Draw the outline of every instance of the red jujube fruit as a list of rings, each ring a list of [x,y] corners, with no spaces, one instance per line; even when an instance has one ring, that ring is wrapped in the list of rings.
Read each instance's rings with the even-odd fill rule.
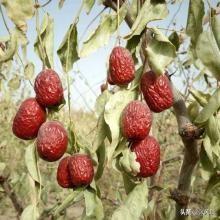
[[[14,134],[15,135],[19,138],[26,140],[32,139],[36,137],[39,129],[41,125],[45,122],[46,118],[46,113],[44,108],[37,102],[35,98],[29,98],[24,101],[21,104],[17,112],[13,121],[12,130]]]
[[[70,156],[66,156],[68,157],[64,157],[59,163],[57,171],[57,181],[60,186],[64,188],[70,188],[74,185],[71,182],[69,170],[68,168]]]
[[[43,106],[48,107],[57,106],[62,103],[63,99],[63,89],[61,81],[58,74],[53,70],[51,69],[45,69],[39,73],[35,80],[34,89],[36,94],[36,98],[39,103]]]
[[[93,164],[91,159],[88,155],[82,154],[76,154],[72,156],[71,157],[69,161],[69,169],[71,181],[74,186],[85,186],[89,185],[92,181],[94,176],[94,171]]]
[[[152,121],[152,114],[147,104],[137,100],[129,103],[124,109],[122,113],[121,120],[121,125],[122,135],[126,138],[132,141],[144,139],[149,133],[151,127]]]
[[[171,87],[169,80],[165,74],[158,76],[152,71],[151,71],[144,73],[141,79],[141,90],[146,101],[149,107],[152,111],[157,113],[165,110],[169,108],[173,105],[173,95]]]
[[[55,161],[61,158],[67,149],[68,139],[67,133],[65,129],[61,123],[57,121],[48,121],[50,122],[45,122],[40,128],[37,137],[36,146],[37,144],[37,150],[40,157],[45,160],[50,162]]]
[[[109,73],[108,82],[113,85],[113,84],[118,85],[125,85],[129,83],[134,79],[135,75],[135,68],[133,59],[131,53],[125,48],[118,46],[113,49],[110,55],[109,62]]]
[[[149,177],[155,175],[159,167],[160,163],[160,148],[159,144],[154,137],[150,136],[147,136],[146,138],[142,140],[137,142],[133,142],[131,146],[131,151],[136,153],[136,161],[140,163],[140,171],[137,176],[142,177]]]

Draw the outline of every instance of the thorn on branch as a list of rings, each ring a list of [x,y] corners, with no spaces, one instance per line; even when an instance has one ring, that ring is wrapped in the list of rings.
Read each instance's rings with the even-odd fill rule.
[[[191,123],[187,123],[185,126],[180,129],[179,134],[182,138],[184,138],[188,140],[191,140],[200,139],[201,137],[204,132],[204,128],[199,128]]]

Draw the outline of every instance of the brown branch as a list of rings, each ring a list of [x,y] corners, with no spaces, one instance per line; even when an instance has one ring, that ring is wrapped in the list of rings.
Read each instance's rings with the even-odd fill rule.
[[[189,193],[190,189],[191,178],[195,167],[197,163],[199,158],[198,151],[198,146],[196,138],[198,137],[191,135],[191,129],[187,129],[191,124],[194,128],[194,131],[196,131],[196,128],[192,124],[189,119],[187,112],[186,106],[182,96],[180,94],[175,88],[172,84],[174,98],[174,104],[173,106],[178,124],[179,134],[180,134],[185,148],[184,157],[179,176],[178,185],[177,191],[178,189],[178,191],[186,194]],[[186,203],[182,203],[177,200],[176,201],[176,219],[181,220],[186,218],[186,216],[182,215],[181,214],[181,209],[183,209],[187,207],[189,200],[186,201]],[[195,132],[196,133],[201,133],[199,132]]]
[[[8,177],[5,177],[1,176],[0,179],[0,184],[2,187],[7,196],[9,197],[14,207],[17,212],[18,216],[20,216],[23,211],[23,206],[22,208],[21,202],[17,197],[17,195],[16,195],[8,181]]]
[[[191,194],[191,193],[189,194],[188,192],[188,194],[181,191],[177,189],[172,189],[171,191],[170,189],[170,194],[169,198],[172,199],[178,203],[184,205],[182,206],[186,206],[190,200],[191,203],[201,204],[202,206],[206,200],[203,198],[197,195]]]
[[[103,3],[104,6],[107,7],[108,7],[114,10],[115,11],[117,11],[117,0],[116,2],[113,0],[105,0]],[[129,11],[128,11],[125,17],[125,20],[127,24],[129,27],[130,28],[131,28],[134,22],[131,15]],[[124,2],[123,0],[119,0],[120,2],[120,7]],[[126,1],[125,3],[126,5],[128,1]]]
[[[106,196],[102,196],[101,199],[104,200],[105,200],[111,203],[112,205],[117,206],[119,205],[119,202],[116,200],[111,199]]]
[[[181,155],[177,155],[179,156],[175,156],[163,161],[162,160],[162,164],[169,164],[169,163],[178,161],[182,159]]]
[[[52,0],[48,0],[47,2],[41,5],[41,7],[45,7],[46,6],[51,2],[52,2]]]

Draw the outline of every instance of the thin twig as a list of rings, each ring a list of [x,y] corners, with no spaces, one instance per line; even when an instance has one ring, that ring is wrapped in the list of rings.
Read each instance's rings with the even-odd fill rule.
[[[48,1],[40,6],[40,7],[44,7],[47,6],[51,1],[52,3],[52,0],[48,0]]]
[[[173,16],[170,22],[167,27],[168,30],[173,21],[176,17],[180,10],[184,1],[181,1],[181,2],[177,10]],[[166,31],[166,35],[168,32],[169,31]]]
[[[74,83],[73,88],[74,86],[76,90],[82,99],[84,103],[90,111],[94,113],[94,112],[88,104],[86,100],[80,91],[76,86]]]
[[[23,211],[23,208],[21,204],[21,201],[20,201],[15,193],[12,188],[8,181],[8,177],[1,177],[0,180],[1,178],[0,184],[4,190],[4,191],[6,194],[10,199],[14,207],[17,212],[18,216],[20,216]]]
[[[7,29],[7,30],[10,35],[10,31],[5,18],[3,12],[1,5],[0,3],[0,10],[3,21],[4,24],[6,29]]]
[[[43,44],[41,37],[40,29],[39,20],[39,15],[38,8],[36,8],[36,25],[37,35],[39,36],[37,36],[39,40],[40,44],[40,50],[42,50],[38,52],[42,55],[43,69],[46,67],[46,63],[45,56],[46,52],[44,47]],[[35,4],[38,5],[38,3],[39,5],[38,0],[35,0]]]

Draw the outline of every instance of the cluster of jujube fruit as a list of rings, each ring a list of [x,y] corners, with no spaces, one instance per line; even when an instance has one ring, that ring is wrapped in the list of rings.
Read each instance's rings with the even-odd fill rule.
[[[34,89],[36,94],[36,98],[29,98],[22,102],[14,118],[12,128],[13,133],[20,139],[29,140],[36,138],[36,147],[38,154],[43,160],[51,162],[59,160],[63,156],[67,149],[68,141],[68,133],[62,124],[58,121],[46,121],[47,115],[47,110],[58,106],[64,101],[64,97],[62,84],[58,74],[51,69],[45,69],[39,73],[35,80]],[[93,163],[89,156],[84,154],[76,154],[71,156],[66,157],[60,161],[57,172],[57,180],[59,185],[66,188],[70,188],[80,186],[85,186],[90,184],[94,176]]]
[[[148,177],[156,174],[160,164],[160,148],[159,144],[155,138],[149,135],[153,119],[152,112],[161,112],[169,108],[173,105],[173,95],[169,80],[166,74],[158,76],[152,71],[148,71],[142,75],[140,82],[140,88],[146,102],[138,101],[140,100],[131,101],[124,109],[121,116],[121,130],[122,134],[130,143],[130,150],[136,154],[136,160],[140,165],[140,170],[137,176],[140,177]],[[107,78],[108,83],[112,85],[124,86],[130,83],[135,78],[135,65],[131,53],[125,48],[118,46],[112,50],[109,61],[109,70]]]

